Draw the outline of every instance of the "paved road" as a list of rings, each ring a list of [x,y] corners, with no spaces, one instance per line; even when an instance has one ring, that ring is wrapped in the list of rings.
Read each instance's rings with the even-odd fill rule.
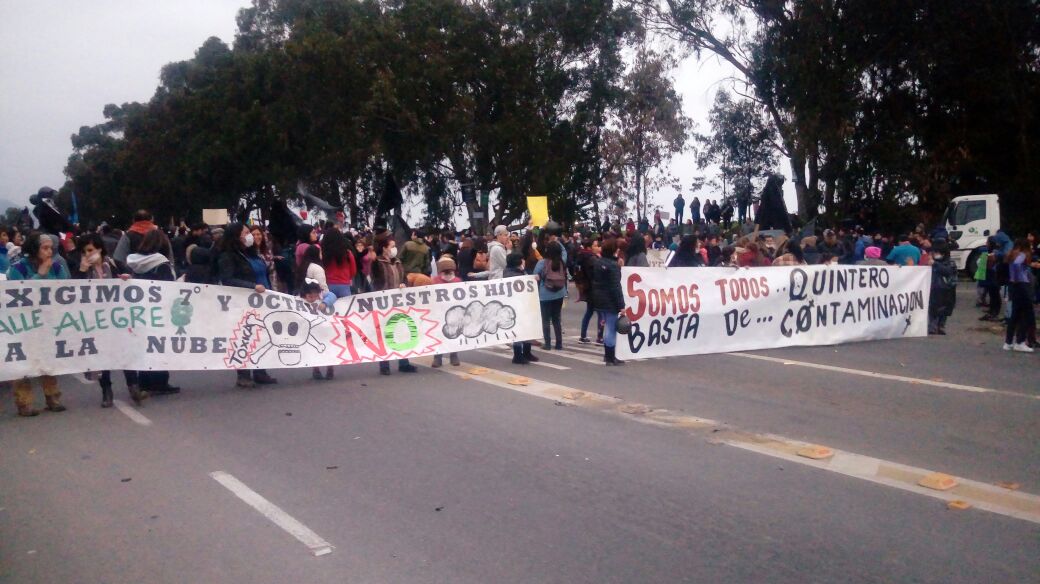
[[[1040,566],[1040,502],[1040,449],[1040,355],[1003,353],[998,335],[976,321],[966,293],[947,337],[642,361],[611,369],[596,364],[595,350],[569,340],[567,352],[547,354],[544,366],[516,367],[497,351],[466,353],[463,368],[380,377],[374,365],[341,368],[335,382],[314,382],[302,371],[279,372],[280,385],[251,391],[235,390],[231,374],[174,374],[184,393],[147,401],[136,421],[117,409],[101,410],[98,389],[65,377],[67,413],[16,419],[8,390],[0,393],[0,582],[417,582],[474,583],[507,582],[965,582],[1038,581]],[[221,470],[304,526],[303,540],[333,546],[321,557],[210,475]],[[955,491],[976,504],[970,510],[950,510],[937,492],[915,486],[917,471],[943,471],[963,481]],[[805,442],[835,449],[834,463],[816,469],[786,451]],[[575,336],[581,305],[565,310],[566,332]],[[985,485],[1000,481],[1020,483],[1016,492]],[[509,385],[522,374],[530,385]],[[984,485],[966,490],[967,478]]]

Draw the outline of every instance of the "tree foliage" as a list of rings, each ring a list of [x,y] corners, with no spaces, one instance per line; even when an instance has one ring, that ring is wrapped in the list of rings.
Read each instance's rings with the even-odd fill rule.
[[[630,13],[607,0],[580,2],[553,0],[468,2],[460,0],[258,0],[240,12],[234,48],[210,38],[191,60],[165,66],[157,92],[149,103],[106,108],[106,123],[79,131],[67,172],[77,192],[91,201],[91,209],[125,213],[119,201],[150,207],[161,213],[183,214],[208,206],[265,207],[272,199],[294,199],[298,180],[311,192],[347,208],[354,222],[369,219],[386,173],[426,202],[430,221],[447,222],[464,199],[469,214],[492,212],[499,223],[515,221],[526,211],[526,195],[547,194],[556,217],[570,221],[588,212],[600,182],[598,151],[603,119],[615,104],[622,49],[636,22]],[[493,209],[484,209],[480,193],[494,199]],[[430,192],[446,195],[430,207]]]
[[[623,78],[621,97],[613,127],[605,131],[603,152],[613,189],[611,198],[616,201],[630,193],[634,199],[637,216],[647,216],[647,189],[657,190],[671,179],[665,166],[673,156],[684,150],[693,123],[683,113],[681,99],[675,90],[669,74],[676,64],[670,55],[657,53],[641,47],[636,55],[632,68]]]
[[[1028,210],[1019,220],[1036,222],[1040,217],[1032,200],[1040,186],[1036,145],[1040,122],[1036,114],[1040,88],[1040,13],[1032,0],[934,2],[930,0],[669,0],[662,3],[648,1],[639,3],[651,13],[650,23],[696,52],[718,55],[734,67],[751,96],[768,116],[779,134],[778,151],[788,157],[803,219],[824,211],[834,219],[863,215],[865,208],[898,221],[899,209],[912,203],[925,213],[937,213],[953,195],[975,192],[999,192],[1008,208]]]
[[[714,104],[709,113],[708,120],[712,133],[696,137],[702,146],[697,158],[698,166],[702,169],[710,165],[718,165],[724,192],[730,193],[735,187],[741,197],[749,197],[773,171],[777,163],[777,152],[774,129],[758,105],[748,100],[735,100],[724,90],[716,93]]]

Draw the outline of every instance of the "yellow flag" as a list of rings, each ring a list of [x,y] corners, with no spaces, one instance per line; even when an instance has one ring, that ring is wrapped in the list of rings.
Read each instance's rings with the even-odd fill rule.
[[[532,225],[536,227],[543,227],[549,220],[547,196],[528,196],[527,199]]]

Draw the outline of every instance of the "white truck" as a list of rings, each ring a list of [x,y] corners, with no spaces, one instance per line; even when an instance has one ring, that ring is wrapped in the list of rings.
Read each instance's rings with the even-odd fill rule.
[[[974,195],[960,196],[953,198],[944,216],[945,227],[951,240],[957,244],[957,248],[951,252],[951,257],[959,270],[966,270],[970,273],[974,272],[979,254],[984,252],[988,237],[996,234],[1001,224],[1000,219],[999,198],[997,194]]]

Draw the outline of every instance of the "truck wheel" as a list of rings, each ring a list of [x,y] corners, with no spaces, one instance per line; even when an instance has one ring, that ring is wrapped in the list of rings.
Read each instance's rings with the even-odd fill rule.
[[[969,279],[973,279],[976,268],[981,251],[980,249],[976,249],[971,252],[968,258],[967,262],[965,266],[965,271]]]

